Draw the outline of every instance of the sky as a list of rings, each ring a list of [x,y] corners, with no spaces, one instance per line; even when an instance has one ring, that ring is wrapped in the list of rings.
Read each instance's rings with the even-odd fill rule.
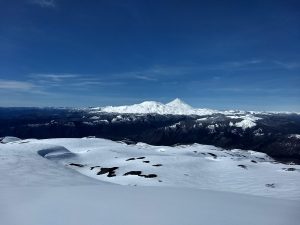
[[[57,106],[78,107],[131,104],[149,100],[160,101],[165,103],[175,98],[180,98],[192,106],[219,109],[267,110],[272,111],[300,111],[300,2],[296,0],[267,1],[263,0],[245,0],[241,1],[219,0],[202,1],[198,0],[88,0],[0,0],[0,106]]]

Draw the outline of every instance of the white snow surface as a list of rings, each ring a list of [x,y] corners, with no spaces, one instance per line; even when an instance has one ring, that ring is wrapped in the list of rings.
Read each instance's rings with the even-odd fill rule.
[[[261,119],[261,118],[253,116],[254,115],[248,115],[237,117],[238,118],[242,118],[243,120],[239,122],[235,123],[236,128],[237,127],[241,127],[244,130],[248,128],[251,128],[256,126],[257,124],[254,122],[256,121],[260,119]],[[236,116],[235,117],[236,119]]]
[[[111,225],[195,225],[201,224],[212,225],[298,225],[299,219],[299,201],[267,198],[238,194],[195,189],[191,189],[146,187],[137,187],[106,185],[90,185],[88,186],[35,187],[21,187],[1,188],[0,199],[0,220],[3,225],[82,225],[90,224]]]
[[[300,134],[292,134],[288,137],[291,138],[300,139]]]
[[[0,145],[0,223],[7,225],[48,225],[113,224],[118,225],[159,224],[168,225],[228,224],[232,225],[249,224],[295,225],[299,223],[300,197],[300,166],[277,163],[271,158],[263,153],[236,149],[232,150],[226,150],[212,146],[196,144],[172,147],[160,146],[153,146],[142,143],[135,145],[127,145],[123,143],[103,139],[91,138],[85,138],[79,139],[47,139],[41,140],[31,139],[15,141]],[[119,167],[115,170],[115,176],[108,178],[107,174],[97,175],[101,168]],[[141,171],[143,175],[156,174],[157,177],[149,178],[133,175],[123,176],[130,171]]]
[[[16,137],[10,136],[5,136],[7,137],[3,137],[0,142],[5,144],[6,143],[17,141],[18,141],[22,140]]]
[[[69,138],[67,139],[50,139],[36,140],[32,139],[9,143],[0,145],[0,155],[1,159],[0,170],[5,176],[1,177],[0,186],[25,186],[38,184],[53,185],[58,185],[66,181],[72,185],[78,182],[82,185],[82,180],[95,183],[98,179],[103,182],[125,185],[187,187],[201,189],[206,189],[280,198],[293,199],[300,199],[300,165],[294,165],[290,166],[279,163],[275,163],[273,159],[263,153],[236,149],[232,150],[226,150],[212,146],[196,144],[192,145],[183,145],[174,147],[162,146],[153,146],[142,143],[135,145],[129,145],[104,139],[92,138]],[[119,167],[115,170],[116,176],[108,178],[107,174],[97,175],[102,167],[106,168]],[[122,176],[129,171],[141,171],[143,175],[156,174],[155,178],[147,178],[134,175]],[[287,171],[283,169],[293,167],[296,171]],[[274,184],[275,188],[266,187],[265,184]],[[81,167],[69,165],[72,163],[84,165]],[[238,165],[245,165],[245,169]],[[251,162],[253,160],[257,163]]]

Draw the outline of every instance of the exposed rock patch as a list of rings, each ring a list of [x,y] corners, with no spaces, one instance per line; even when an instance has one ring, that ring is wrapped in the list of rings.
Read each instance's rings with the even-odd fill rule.
[[[217,155],[216,155],[212,153],[207,153],[215,159],[217,158]]]
[[[276,187],[274,183],[269,183],[271,184],[267,184],[264,186],[271,188],[275,188]]]
[[[75,163],[71,163],[68,165],[73,166],[80,167],[84,167],[84,165],[83,164]]]
[[[98,173],[96,174],[99,175],[107,174],[107,177],[112,177],[116,176],[115,171],[115,170],[119,168],[120,167],[116,167],[106,168],[102,167]]]
[[[147,178],[154,178],[158,176],[156,174],[152,174],[144,175],[143,176],[142,171],[128,171],[130,172],[126,172],[123,176],[133,175],[142,177]]]
[[[91,168],[90,166],[90,170],[92,170],[96,168],[100,168],[102,166],[92,166]]]
[[[293,168],[282,168],[282,170],[287,171],[295,171],[297,169]]]
[[[247,166],[245,165],[240,165],[242,164],[238,165],[238,167],[240,167],[244,169],[247,169]]]
[[[153,165],[152,166],[158,167],[162,166],[162,164],[155,164]]]
[[[125,161],[128,161],[135,160],[135,158],[129,158]]]

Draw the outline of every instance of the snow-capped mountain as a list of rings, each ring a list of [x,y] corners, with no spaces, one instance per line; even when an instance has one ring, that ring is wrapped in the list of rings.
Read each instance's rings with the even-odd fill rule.
[[[114,113],[125,114],[148,114],[171,115],[197,115],[199,116],[216,114],[231,115],[250,115],[261,114],[265,115],[282,114],[295,114],[300,115],[300,112],[290,112],[286,111],[282,112],[278,111],[255,111],[233,110],[218,110],[203,108],[194,108],[178,98],[177,98],[172,101],[165,104],[160,102],[154,101],[145,101],[141,103],[131,105],[115,106],[93,107],[88,109],[89,111],[96,112]]]
[[[177,98],[172,101],[166,104],[160,103],[162,102],[150,101],[146,101],[139,104],[119,106],[109,106],[101,108],[93,108],[96,110],[103,111],[101,112],[128,114],[146,114],[177,115],[209,115],[220,112],[216,110],[202,108],[198,109],[192,107],[184,102],[178,98]]]

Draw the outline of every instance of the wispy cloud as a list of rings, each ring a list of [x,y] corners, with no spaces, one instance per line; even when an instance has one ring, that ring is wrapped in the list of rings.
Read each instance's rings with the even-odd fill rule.
[[[247,60],[237,61],[227,62],[223,64],[224,67],[233,68],[242,67],[254,65],[260,64],[264,62],[263,60],[257,59],[253,59],[251,60]]]
[[[273,62],[273,63],[278,65],[284,68],[289,70],[292,69],[296,69],[300,68],[300,62],[284,62],[276,60],[274,61]]]
[[[279,68],[287,70],[298,69],[300,68],[300,62],[289,62],[275,61],[257,58],[253,58],[255,59],[242,60],[219,62],[207,64],[201,63],[190,63],[178,65],[155,65],[146,69],[138,71],[133,71],[116,75],[116,77],[125,78],[140,79],[152,81],[157,81],[169,77],[173,79],[175,77],[186,77],[190,75],[194,75],[199,73],[214,72],[221,74],[224,72],[239,71],[262,71],[278,69]],[[220,79],[220,76],[215,76],[214,79]]]
[[[300,62],[290,61],[271,60],[267,60],[253,59],[254,60],[238,61],[228,62],[223,64],[223,66],[221,66],[221,68],[226,69],[249,69],[250,67],[257,66],[254,68],[273,69],[277,68],[279,67],[283,69],[290,70],[295,69],[299,69],[300,67]]]
[[[37,5],[43,8],[54,8],[56,7],[56,3],[55,0],[31,0],[30,3],[33,4]]]
[[[279,67],[287,69],[296,68],[300,65],[296,63],[283,63],[279,61],[263,60],[265,59],[254,58],[254,59],[235,61],[220,62],[212,64],[201,64],[193,63],[178,65],[156,65],[140,70],[127,71],[119,73],[99,74],[54,73],[41,73],[31,74],[30,77],[34,78],[34,81],[43,86],[58,86],[75,87],[102,86],[121,85],[127,82],[138,80],[149,82],[164,81],[173,80],[177,77],[183,77],[188,78],[190,74],[192,79],[195,74],[200,74],[216,72],[218,74],[212,76],[212,80],[216,81],[221,79],[223,72],[251,70],[261,70],[275,69]]]
[[[255,67],[261,66],[266,63],[264,60],[258,59],[249,59],[251,60],[232,61],[215,63],[211,64],[195,63],[191,63],[179,65],[172,66],[168,65],[155,65],[147,69],[140,71],[133,71],[127,74],[127,76],[132,77],[137,79],[152,80],[157,80],[160,78],[171,76],[184,76],[190,74],[194,74],[199,72],[214,71],[227,71],[249,69],[250,67],[257,66]],[[125,76],[125,74],[121,74],[119,75]]]
[[[77,74],[31,74],[33,75],[29,75],[32,77],[46,79],[48,79],[56,82],[60,82],[66,79],[75,78],[77,78],[81,76]]]
[[[158,79],[151,77],[143,75],[137,75],[133,77],[140,80],[149,81],[157,81]]]
[[[110,74],[111,79],[134,79],[148,81],[157,81],[166,79],[170,78],[188,76],[189,74],[193,75],[199,73],[215,71],[221,72],[226,71],[249,69],[250,66],[257,66],[264,63],[264,60],[254,59],[250,60],[238,61],[223,62],[212,64],[191,63],[187,64],[177,65],[154,65],[151,67],[141,70],[131,71],[122,73],[114,74]],[[214,76],[214,80],[220,79],[220,76]]]
[[[27,77],[31,78],[30,81],[31,82],[35,83],[42,88],[45,89],[53,88],[54,87],[66,89],[70,90],[71,89],[83,89],[93,87],[91,86],[97,87],[101,86],[102,87],[108,86],[121,85],[125,83],[119,80],[103,78],[104,77],[99,77],[99,73],[98,75],[80,74],[71,74],[49,73],[34,73],[36,74],[31,74]]]
[[[162,66],[158,65],[154,65],[154,66],[140,70],[136,70],[118,73],[115,73],[109,74],[110,79],[127,80],[134,80],[155,81],[159,81],[161,78],[171,76],[184,75],[187,71],[191,70],[191,67],[167,66],[162,65]]]
[[[119,82],[115,81],[117,82],[111,81],[91,81],[87,80],[85,81],[79,80],[79,81],[72,83],[69,84],[70,87],[87,87],[87,88],[91,86],[99,86],[97,87],[102,86],[100,87],[110,86],[121,85],[125,83],[123,82]]]
[[[223,87],[219,87],[215,88],[207,88],[204,90],[215,92],[226,92],[239,93],[254,94],[252,93],[271,94],[278,94],[282,96],[284,92],[288,92],[291,93],[291,92],[295,93],[299,93],[299,89],[293,88],[285,89],[287,88],[270,88],[252,87],[227,87],[221,88]]]
[[[48,95],[52,95],[53,93],[46,90],[41,86],[40,86],[36,83],[29,81],[10,80],[4,79],[0,79],[0,91],[9,94],[13,94],[20,93],[25,94],[23,93],[31,94]]]
[[[32,89],[36,88],[36,85],[32,83],[24,81],[8,80],[4,80],[0,79],[0,89],[8,90],[25,91],[34,90]]]
[[[71,86],[105,85],[118,84],[135,80],[139,80],[152,82],[157,81],[164,80],[170,78],[174,79],[174,77],[188,76],[190,74],[194,74],[202,72],[213,71],[227,71],[248,69],[254,66],[258,67],[264,65],[265,61],[258,59],[250,59],[252,60],[231,61],[227,62],[223,62],[212,64],[202,64],[192,63],[180,65],[154,65],[148,68],[140,70],[124,71],[126,72],[103,74],[105,73],[97,74],[71,74],[49,73],[43,73],[31,74],[30,77],[35,78],[40,83],[46,84],[47,83],[52,86],[57,86],[62,85],[59,83],[64,83],[64,85]],[[221,77],[219,76],[214,76],[213,79],[218,81]]]

